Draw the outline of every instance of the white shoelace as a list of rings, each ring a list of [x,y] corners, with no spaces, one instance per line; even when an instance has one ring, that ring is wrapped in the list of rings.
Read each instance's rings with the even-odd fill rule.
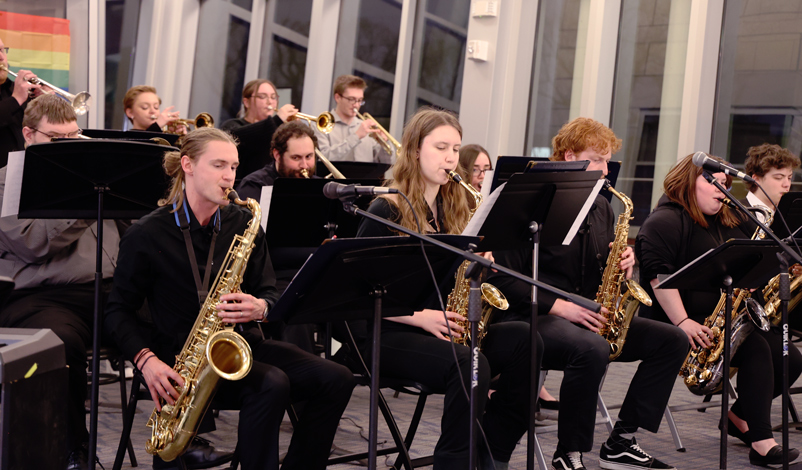
[[[567,452],[566,454],[573,468],[584,468],[582,461],[582,453],[577,451],[572,452]]]
[[[648,458],[653,459],[653,457],[642,449],[637,443],[633,443],[630,447],[637,451],[641,453]]]

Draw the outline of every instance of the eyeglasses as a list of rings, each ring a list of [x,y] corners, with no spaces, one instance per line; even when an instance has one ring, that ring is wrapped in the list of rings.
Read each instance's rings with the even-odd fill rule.
[[[364,106],[366,102],[365,100],[361,98],[351,97],[341,96],[344,100],[348,101],[352,106],[356,106],[356,105],[360,106]]]
[[[5,47],[0,47],[0,51],[4,52],[7,55],[9,51],[9,47],[7,46],[3,46]]]
[[[492,169],[490,168],[481,169],[479,168],[473,168],[472,172],[473,174],[473,176],[479,176],[480,174],[484,174],[488,171],[492,171]]]
[[[278,98],[277,94],[273,94],[267,95],[269,94],[259,93],[261,94],[255,94],[250,96],[255,98],[264,100],[266,99],[277,100]]]
[[[71,138],[78,138],[82,133],[82,129],[77,129],[77,130],[67,134],[49,134],[41,131],[35,128],[32,128],[33,130],[42,134],[46,136],[52,140],[54,139]]]

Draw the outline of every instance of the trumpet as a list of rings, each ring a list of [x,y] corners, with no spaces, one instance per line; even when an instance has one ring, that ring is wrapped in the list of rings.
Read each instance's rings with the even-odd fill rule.
[[[210,113],[205,112],[201,112],[196,116],[194,120],[182,119],[178,119],[174,122],[177,124],[182,124],[189,128],[189,126],[193,126],[197,129],[206,127],[213,128],[214,126],[214,120]]]
[[[51,89],[54,93],[70,102],[76,115],[80,116],[86,114],[91,104],[91,95],[85,91],[81,92],[76,95],[68,92],[55,86],[44,80],[43,80],[36,77],[28,79],[28,82],[35,85],[43,85]],[[4,64],[0,64],[0,70],[5,70],[15,78],[19,75],[12,71]]]
[[[299,112],[289,116],[288,121],[291,121],[299,119],[305,120],[311,124],[314,123],[319,131],[324,134],[328,134],[334,129],[334,116],[329,112],[324,112],[317,117]]]
[[[371,136],[380,144],[382,148],[387,154],[392,155],[393,153],[390,144],[395,148],[396,154],[400,152],[401,144],[368,113],[360,114],[357,108],[353,108],[357,117],[362,120],[373,120],[375,123],[374,129],[378,129],[378,133],[371,133]],[[381,137],[376,134],[382,134],[385,136],[386,140]]]

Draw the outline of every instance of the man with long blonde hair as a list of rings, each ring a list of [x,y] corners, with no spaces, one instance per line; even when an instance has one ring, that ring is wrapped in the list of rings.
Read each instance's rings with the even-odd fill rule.
[[[252,219],[250,210],[229,202],[225,191],[233,186],[238,162],[237,146],[230,135],[218,129],[202,128],[188,133],[179,151],[166,153],[164,160],[165,171],[172,179],[171,189],[159,208],[133,225],[122,238],[114,286],[106,311],[106,326],[121,349],[142,373],[152,397],[157,404],[174,403],[184,379],[172,368],[175,356],[183,347],[209,291],[214,287],[210,282],[224,265],[228,250],[235,238],[245,232]],[[302,400],[307,401],[281,468],[321,470],[325,468],[340,417],[348,402],[354,385],[352,373],[345,367],[305,352],[285,342],[264,339],[257,323],[265,321],[278,296],[264,232],[259,227],[240,287],[241,291],[221,295],[216,313],[224,323],[232,323],[254,351],[252,371],[239,381],[222,381],[215,399],[239,407],[238,448],[243,469],[277,469],[279,465],[279,429],[287,405]],[[137,312],[146,299],[153,319],[153,331],[144,330],[137,321]],[[162,463],[154,456],[154,464]]]

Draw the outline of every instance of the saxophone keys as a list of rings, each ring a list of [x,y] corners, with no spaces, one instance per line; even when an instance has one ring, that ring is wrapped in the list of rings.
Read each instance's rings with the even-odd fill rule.
[[[718,326],[714,326],[711,330],[714,337],[718,337],[721,332],[720,328]]]
[[[687,386],[693,386],[697,384],[697,379],[695,375],[688,375],[690,376],[686,377],[685,382]]]
[[[709,370],[705,370],[701,372],[700,375],[701,380],[706,381],[710,380],[710,379],[712,376],[712,372]]]

